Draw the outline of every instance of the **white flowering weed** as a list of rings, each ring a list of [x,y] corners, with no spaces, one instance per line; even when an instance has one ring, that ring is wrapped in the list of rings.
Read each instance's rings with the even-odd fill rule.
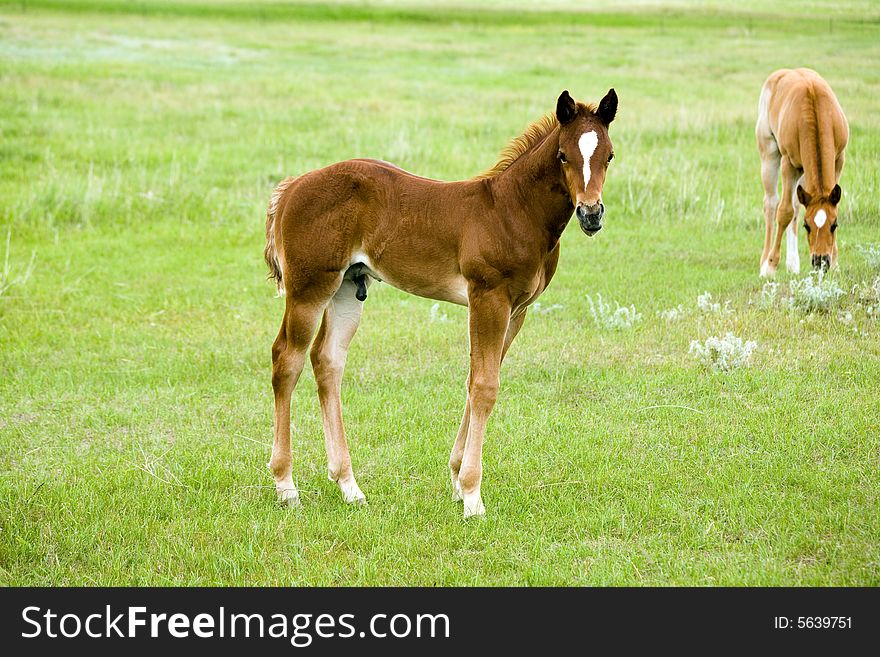
[[[697,297],[697,307],[703,314],[720,314],[732,312],[729,308],[729,301],[722,307],[720,303],[714,301],[711,292],[706,291]]]
[[[597,294],[597,299],[595,303],[590,295],[586,297],[590,305],[591,314],[596,324],[601,327],[614,330],[629,329],[631,328],[642,319],[642,315],[636,311],[634,304],[624,308],[615,302],[616,309],[612,311],[610,304],[603,301],[601,294]]]
[[[775,304],[777,299],[780,286],[779,283],[770,281],[765,283],[762,287],[759,299],[757,304],[760,309],[765,310],[771,309]]]
[[[789,285],[791,295],[789,299],[789,305],[792,309],[807,313],[814,312],[826,313],[834,308],[839,300],[845,293],[833,279],[826,276],[821,271],[817,274],[813,273],[799,280],[792,280]]]
[[[703,341],[693,340],[690,344],[689,353],[705,366],[715,371],[726,371],[749,365],[752,353],[757,348],[757,343],[753,341],[744,341],[729,331],[723,338],[712,336]]]
[[[668,322],[674,322],[684,318],[687,314],[687,310],[680,304],[673,308],[661,311],[658,313],[660,318]]]
[[[876,277],[872,282],[863,281],[853,286],[851,293],[856,303],[864,309],[867,316],[873,319],[880,319],[880,277]]]
[[[870,268],[875,269],[880,269],[880,245],[876,244],[869,244],[865,245],[857,245],[857,248]]]
[[[441,321],[447,321],[448,318],[446,313],[440,313],[440,303],[435,303],[431,306],[430,313],[430,322]]]

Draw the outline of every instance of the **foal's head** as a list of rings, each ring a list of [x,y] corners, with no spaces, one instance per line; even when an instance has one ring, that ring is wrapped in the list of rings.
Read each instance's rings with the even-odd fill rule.
[[[560,124],[558,158],[564,183],[569,193],[582,230],[590,237],[601,229],[604,212],[602,193],[607,168],[614,156],[613,147],[608,134],[608,127],[615,117],[619,100],[614,89],[610,89],[600,102],[597,109],[574,101],[567,91],[563,91],[557,101],[556,116]]]
[[[837,207],[841,197],[841,188],[836,184],[828,196],[818,195],[812,195],[805,191],[802,186],[798,185],[797,190],[797,197],[800,203],[804,205],[806,209],[804,224],[807,235],[812,264],[814,268],[819,269],[828,268],[831,264],[836,239],[837,219]]]

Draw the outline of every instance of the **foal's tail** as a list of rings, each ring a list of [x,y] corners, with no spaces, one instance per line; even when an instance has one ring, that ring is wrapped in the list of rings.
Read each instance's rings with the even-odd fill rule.
[[[268,278],[274,280],[277,287],[279,296],[285,296],[285,291],[281,267],[276,246],[275,233],[275,227],[279,203],[282,195],[294,181],[296,177],[288,177],[276,186],[271,196],[267,210],[266,229],[266,245],[264,251],[264,257],[269,269]]]

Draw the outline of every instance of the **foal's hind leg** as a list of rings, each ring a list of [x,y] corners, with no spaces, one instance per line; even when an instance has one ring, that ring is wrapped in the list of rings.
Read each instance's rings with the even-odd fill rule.
[[[272,348],[272,382],[275,402],[274,421],[274,437],[272,453],[268,466],[274,476],[278,499],[287,506],[299,505],[299,495],[292,479],[292,464],[290,444],[290,423],[291,397],[304,365],[307,351],[324,307],[338,285],[340,276],[334,276],[311,286],[306,290],[289,289],[283,322]]]
[[[320,330],[311,350],[311,360],[314,372],[322,411],[326,450],[328,461],[328,478],[339,485],[346,503],[365,503],[365,498],[354,477],[343,422],[340,392],[343,373],[349,345],[359,325],[363,304],[356,297],[358,286],[354,281],[345,280],[326,308]]]
[[[776,214],[779,203],[778,188],[780,165],[780,153],[776,142],[769,130],[769,124],[765,127],[760,117],[756,131],[759,152],[761,159],[761,177],[764,190],[763,211],[765,222],[765,231],[764,244],[760,264],[760,276],[766,276],[772,275],[768,261],[770,253]]]

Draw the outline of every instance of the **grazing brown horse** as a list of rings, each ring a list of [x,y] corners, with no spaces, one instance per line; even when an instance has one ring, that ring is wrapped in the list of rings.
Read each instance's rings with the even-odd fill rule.
[[[454,499],[464,501],[464,517],[484,514],[481,492],[483,435],[498,393],[501,361],[523,324],[528,306],[543,292],[555,272],[559,255],[559,239],[574,210],[583,231],[590,237],[603,227],[602,189],[613,151],[608,132],[619,102],[612,88],[596,107],[574,101],[566,90],[558,98],[556,111],[533,124],[505,150],[499,162],[487,173],[465,181],[443,182],[416,176],[386,162],[364,158],[346,161],[281,181],[272,195],[267,214],[265,259],[286,303],[283,321],[272,349],[275,404],[274,443],[269,467],[275,478],[277,495],[284,505],[297,505],[300,497],[292,479],[290,440],[290,401],[309,349],[322,411],[329,478],[338,484],[346,503],[363,503],[365,499],[354,477],[343,425],[340,388],[348,348],[357,328],[370,281],[379,280],[416,295],[469,307],[470,367],[464,413],[449,460]]]
[[[786,243],[786,265],[789,272],[800,273],[796,218],[800,203],[806,207],[804,222],[813,268],[824,269],[837,263],[837,207],[841,197],[839,182],[845,159],[844,153],[849,137],[848,123],[839,102],[828,84],[813,70],[802,68],[793,70],[781,69],[770,75],[764,84],[760,96],[756,136],[762,164],[762,176],[766,230],[760,269],[761,276],[772,276],[777,269],[783,232],[788,228]],[[780,170],[782,175],[782,194],[781,203],[777,192]],[[771,247],[774,218],[777,226],[776,235]]]

